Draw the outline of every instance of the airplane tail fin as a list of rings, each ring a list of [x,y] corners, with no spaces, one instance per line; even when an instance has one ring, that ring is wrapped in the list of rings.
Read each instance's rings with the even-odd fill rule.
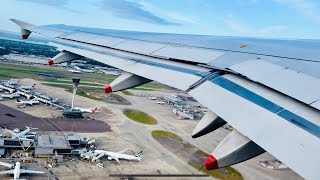
[[[28,129],[35,130],[39,128],[33,128],[30,126],[24,126]]]
[[[135,153],[135,156],[139,158],[140,161],[143,156],[143,152],[141,151],[137,153]]]

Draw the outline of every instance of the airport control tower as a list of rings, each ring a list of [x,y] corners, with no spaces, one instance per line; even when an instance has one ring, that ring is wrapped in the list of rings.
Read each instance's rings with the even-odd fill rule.
[[[83,116],[82,117],[82,112],[78,110],[75,110],[74,107],[75,99],[78,86],[80,82],[80,78],[74,77],[73,79],[72,77],[73,87],[73,93],[72,98],[71,109],[64,110],[63,112],[63,116],[69,118],[82,118]]]
[[[78,86],[80,82],[80,79],[76,77],[74,77],[73,79],[72,77],[73,85],[73,92],[72,103],[71,108],[73,111],[74,107],[74,103],[77,90]]]

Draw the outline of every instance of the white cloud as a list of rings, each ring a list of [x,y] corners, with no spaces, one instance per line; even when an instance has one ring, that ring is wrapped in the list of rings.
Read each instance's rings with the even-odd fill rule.
[[[279,33],[283,32],[288,29],[288,27],[283,25],[272,25],[264,27],[255,28],[251,26],[240,22],[234,19],[234,18],[232,14],[229,14],[227,18],[224,21],[224,22],[228,27],[242,36],[252,36],[271,37],[275,34],[273,33]]]
[[[169,17],[170,18],[181,22],[185,22],[191,24],[197,24],[197,20],[194,18],[188,17],[184,15],[174,12],[164,12],[165,16]]]
[[[248,34],[252,33],[250,29],[249,27],[248,29],[248,26],[244,24],[242,24],[233,19],[232,14],[231,16],[230,14],[228,18],[224,20],[224,23],[228,26],[233,30],[240,33],[244,34]]]
[[[289,27],[282,25],[272,25],[274,26],[269,26],[264,28],[260,30],[260,33],[265,34],[279,32],[281,32],[287,29]]]
[[[319,8],[316,3],[306,0],[273,0],[276,2],[286,6],[290,8],[294,9],[298,12],[318,22],[320,22],[320,15],[318,11]]]
[[[187,16],[184,14],[179,13],[175,11],[176,12],[166,11],[155,6],[148,1],[142,0],[138,2],[143,6],[145,10],[147,10],[151,12],[156,12],[161,15],[170,19],[178,21],[183,23],[196,24],[197,24],[198,20],[195,18]]]

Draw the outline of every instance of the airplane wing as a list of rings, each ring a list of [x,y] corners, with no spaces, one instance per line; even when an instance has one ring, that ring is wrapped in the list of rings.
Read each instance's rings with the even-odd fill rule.
[[[5,128],[6,131],[9,132],[12,136],[16,136],[18,134],[16,133],[11,130]]]
[[[115,157],[111,157],[114,159],[120,164],[120,162],[119,158]]]
[[[45,173],[41,171],[37,171],[22,169],[20,169],[20,173],[23,174],[42,174]]]
[[[6,171],[2,171],[1,170],[0,175],[13,174],[14,174],[14,170],[8,170]]]
[[[115,159],[113,160],[116,160],[120,165],[120,161],[118,157],[110,156],[109,155],[110,159],[109,160]]]
[[[14,164],[7,163],[3,162],[0,161],[0,165],[3,166],[10,168],[13,168],[14,166]]]
[[[136,32],[71,26],[58,24],[54,25],[38,26],[17,20],[12,18],[12,21],[19,25],[24,40],[32,33],[38,33],[53,39],[49,44],[58,48],[62,52],[47,62],[50,64],[66,62],[82,57],[86,57],[128,72],[123,74],[104,89],[106,93],[123,90],[149,82],[153,80],[187,92],[210,110],[199,123],[192,134],[194,138],[199,137],[213,131],[227,123],[235,129],[213,152],[205,163],[208,170],[231,165],[249,159],[267,151],[280,160],[306,179],[318,179],[318,173],[316,168],[320,159],[319,153],[320,147],[320,96],[319,92],[320,84],[320,40],[303,40],[269,39],[230,37],[170,34]]]

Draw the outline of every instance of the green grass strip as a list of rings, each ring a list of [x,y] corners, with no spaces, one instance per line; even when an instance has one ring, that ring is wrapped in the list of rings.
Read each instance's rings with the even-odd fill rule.
[[[145,113],[138,110],[127,109],[122,112],[130,119],[143,124],[148,124],[152,125],[157,124],[157,121],[151,116]]]

